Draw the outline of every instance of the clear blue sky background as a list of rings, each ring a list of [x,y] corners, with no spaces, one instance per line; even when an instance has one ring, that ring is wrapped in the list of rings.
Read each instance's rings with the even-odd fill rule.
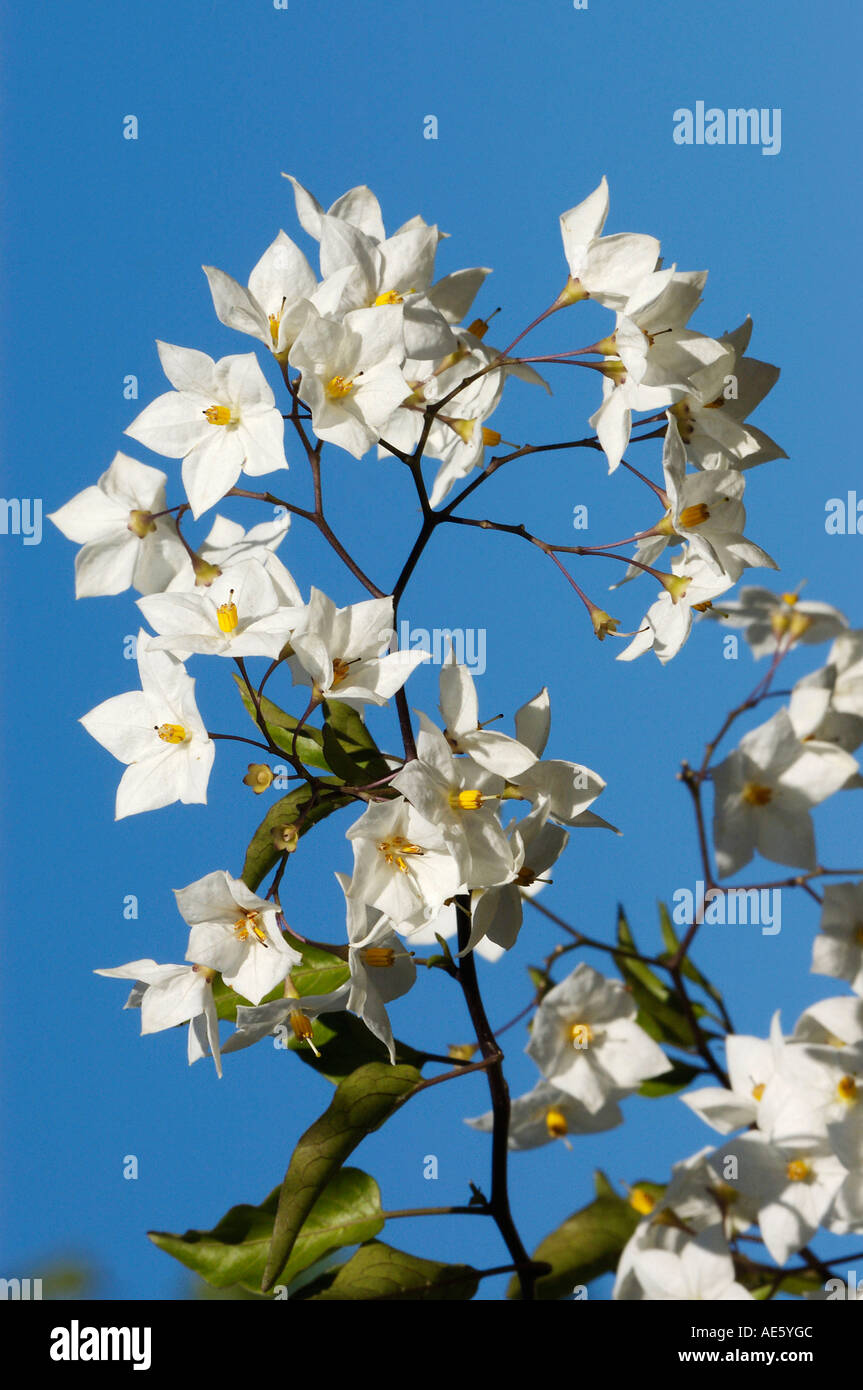
[[[281,226],[314,253],[296,225],[287,169],[327,203],[362,181],[379,195],[389,229],[418,212],[452,234],[439,253],[440,272],[481,263],[495,268],[476,309],[502,308],[493,337],[507,340],[555,296],[565,276],[557,218],[609,175],[613,230],[652,231],[679,267],[712,271],[695,325],[718,335],[752,313],[754,355],[782,364],[783,378],[756,419],[792,456],[748,476],[749,533],[780,561],[786,586],[808,577],[808,596],[837,602],[860,627],[860,537],[825,535],[825,500],[858,486],[856,363],[860,20],[855,4],[729,0],[717,10],[670,0],[591,0],[585,11],[559,0],[404,5],[210,0],[3,7],[2,418],[3,495],[42,498],[46,514],[97,479],[118,448],[166,468],[179,501],[179,464],[151,457],[121,433],[144,403],[165,389],[154,347],[156,337],[221,356],[252,345],[215,321],[201,263],[217,264],[242,280]],[[144,1230],[211,1226],[234,1201],[258,1201],[279,1181],[295,1139],[331,1099],[329,1085],[266,1046],[228,1060],[221,1084],[209,1063],[187,1069],[182,1034],[139,1039],[137,1015],[121,1013],[125,987],[91,972],[141,956],[181,960],[186,937],[170,891],[222,866],[236,873],[262,807],[240,784],[246,757],[219,747],[207,807],[174,808],[113,823],[118,766],[75,722],[101,700],[138,685],[122,641],[139,626],[131,596],[73,602],[73,548],[47,521],[40,546],[0,536],[3,602],[5,1228],[0,1275],[26,1277],[63,1251],[85,1257],[99,1270],[98,1297],[172,1299],[184,1287],[182,1270],[148,1243]],[[655,901],[698,878],[694,829],[676,773],[757,679],[750,656],[724,661],[721,629],[704,624],[675,663],[615,663],[615,643],[597,644],[564,581],[539,553],[506,538],[452,529],[429,548],[403,608],[413,625],[487,629],[488,669],[480,683],[483,714],[510,713],[545,683],[552,692],[552,754],[586,762],[609,782],[599,808],[626,836],[576,835],[545,901],[585,931],[610,937],[619,898],[646,948],[657,948]],[[713,1138],[678,1100],[632,1101],[621,1131],[513,1157],[514,1209],[529,1247],[589,1198],[595,1165],[618,1181],[666,1177],[669,1167]],[[487,1183],[489,1143],[461,1121],[488,1108],[483,1081],[432,1089],[358,1151],[391,1208],[465,1201],[468,1180]],[[649,496],[621,472],[608,481],[601,458],[582,450],[517,462],[480,493],[475,513],[524,523],[541,536],[567,543],[575,504],[590,506],[591,538],[610,541],[653,519]],[[724,987],[738,1030],[764,1034],[778,1005],[789,1029],[805,1004],[844,988],[807,974],[816,908],[787,894],[779,938],[745,928],[704,929],[698,960]],[[339,456],[326,471],[333,519],[382,586],[393,582],[416,524],[415,501],[398,465]],[[291,865],[286,914],[312,936],[342,935],[342,905],[331,871],[351,867],[342,818],[332,818]],[[559,371],[553,397],[515,385],[494,421],[508,439],[537,441],[581,435],[599,394],[593,375]],[[706,105],[782,108],[782,152],[769,158],[756,147],[679,147],[671,140],[674,109]],[[401,1037],[440,1048],[470,1035],[455,986],[435,972],[392,1012]],[[494,1231],[454,1219],[394,1224],[387,1238],[420,1253],[493,1266],[504,1258]],[[530,998],[524,967],[552,949],[555,932],[530,913],[516,952],[481,975],[492,1021],[501,1023]],[[350,577],[297,522],[280,552],[304,589],[315,582],[343,604],[363,597]],[[194,659],[199,701],[211,728],[243,730],[228,665]],[[849,795],[818,814],[819,836],[833,862],[860,862],[858,802]],[[563,316],[536,335],[537,351],[589,341]],[[513,1029],[507,1070],[516,1095],[537,1075]],[[653,593],[633,586],[611,606],[633,628]],[[601,603],[613,567],[584,560],[577,577]],[[436,672],[412,681],[412,703],[434,711]],[[309,496],[301,459],[280,481],[297,502]],[[222,509],[250,524],[261,514],[238,502]],[[123,400],[123,378],[139,377],[140,402]],[[426,1154],[439,1156],[439,1181],[422,1179]],[[125,894],[138,895],[139,920],[123,920]],[[127,1154],[139,1157],[138,1181],[121,1176]],[[122,139],[127,114],[139,118],[139,140]],[[438,116],[439,139],[422,138],[428,114]],[[791,674],[818,664],[810,649]]]

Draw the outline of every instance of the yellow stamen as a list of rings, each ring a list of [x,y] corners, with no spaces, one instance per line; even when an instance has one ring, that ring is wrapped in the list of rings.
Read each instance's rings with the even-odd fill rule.
[[[773,796],[773,788],[754,782],[748,782],[744,785],[741,795],[743,800],[749,805],[755,807],[762,807],[769,804]]]
[[[679,519],[679,524],[686,528],[693,528],[702,524],[710,518],[710,511],[706,504],[702,503],[696,503],[684,508],[680,514]]]
[[[330,379],[325,388],[325,392],[328,397],[335,400],[342,399],[350,394],[354,388],[354,381],[345,377],[340,375],[336,375]]]
[[[410,842],[404,836],[393,836],[378,843],[377,848],[384,856],[386,864],[390,866],[395,865],[401,873],[406,873],[410,870],[404,856],[421,856],[426,852],[423,848]]]
[[[391,968],[395,962],[396,954],[394,948],[369,947],[362,950],[361,954],[366,965],[371,967],[382,968]]]
[[[837,1088],[837,1092],[839,1099],[846,1103],[853,1103],[857,1101],[858,1097],[858,1086],[855,1078],[850,1075],[846,1075],[839,1082]]]
[[[581,1050],[587,1048],[594,1039],[594,1033],[589,1024],[576,1021],[571,1024],[568,1029],[568,1037],[571,1044],[574,1048]]]
[[[226,426],[232,423],[234,417],[230,408],[226,406],[214,404],[203,412],[209,423],[219,426]]]
[[[330,688],[334,688],[343,683],[349,673],[351,663],[338,658],[333,661],[333,677]]]
[[[475,810],[481,807],[485,798],[478,789],[465,789],[460,791],[451,791],[448,798],[450,806],[455,810]]]
[[[651,1213],[656,1204],[656,1198],[643,1188],[639,1187],[633,1187],[630,1191],[628,1200],[630,1205],[635,1211],[641,1215],[647,1215]]]
[[[318,1058],[321,1054],[312,1039],[313,1028],[312,1023],[307,1015],[298,1010],[292,1010],[289,1021],[295,1037],[300,1042],[306,1041]]]
[[[759,1103],[762,1099],[765,1088],[765,1083],[759,1083],[754,1085],[751,1092],[752,1097]]]
[[[787,1177],[790,1182],[800,1182],[807,1181],[812,1175],[812,1169],[809,1163],[800,1157],[789,1161],[786,1167],[786,1173]]]
[[[159,738],[165,742],[171,744],[181,744],[187,741],[192,735],[181,725],[170,723],[165,723],[159,726],[154,726]]]
[[[373,307],[388,305],[394,305],[403,303],[403,297],[396,290],[384,291],[376,297],[373,302]]]
[[[237,939],[243,942],[249,941],[253,937],[260,944],[267,949],[269,945],[265,932],[260,922],[260,914],[256,911],[246,910],[243,914],[234,924],[233,929]]]
[[[499,432],[488,427],[482,426],[482,439],[485,446],[496,447],[501,441],[502,437]]]
[[[551,1138],[562,1138],[568,1133],[568,1129],[565,1114],[558,1108],[553,1106],[548,1108],[545,1118],[547,1131]]]
[[[780,596],[783,602],[792,608],[796,605],[799,599],[799,595],[795,592],[785,592]]]
[[[233,599],[234,590],[232,589],[229,594],[228,602],[219,606],[217,612],[217,619],[220,630],[227,635],[231,634],[238,626],[238,611]]]

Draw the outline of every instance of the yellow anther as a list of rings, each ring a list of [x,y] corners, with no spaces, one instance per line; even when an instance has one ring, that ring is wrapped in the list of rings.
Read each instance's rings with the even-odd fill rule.
[[[793,608],[799,600],[799,594],[795,592],[785,592],[780,596],[783,602]]]
[[[238,613],[236,605],[233,601],[233,588],[229,594],[228,601],[218,607],[217,614],[218,625],[221,631],[227,635],[231,634],[238,626]]]
[[[268,319],[271,340],[273,348],[277,347],[279,339],[281,315],[269,314]]]
[[[403,296],[394,290],[381,292],[373,301],[373,307],[388,305],[393,305],[403,303]]]
[[[584,1022],[576,1021],[571,1024],[568,1029],[568,1037],[570,1042],[573,1047],[579,1050],[586,1049],[594,1040],[594,1033],[590,1025]]]
[[[545,1117],[547,1132],[551,1138],[562,1138],[567,1134],[568,1128],[565,1115],[559,1108],[552,1106],[547,1109]]]
[[[789,1161],[786,1167],[786,1173],[787,1177],[790,1182],[803,1182],[808,1180],[812,1175],[812,1169],[809,1163],[800,1157]]]
[[[264,928],[261,924],[260,915],[257,911],[245,910],[242,916],[236,920],[232,928],[238,940],[245,942],[253,938],[267,949],[269,945]]]
[[[749,805],[755,807],[763,807],[771,802],[773,795],[773,789],[768,786],[754,782],[746,782],[741,794],[743,800]]]
[[[751,1095],[756,1102],[760,1102],[763,1096],[765,1088],[765,1083],[758,1083],[752,1087]]]
[[[334,688],[343,683],[349,673],[351,663],[337,657],[333,662],[333,676],[330,688]]]
[[[290,1024],[295,1037],[299,1042],[307,1042],[317,1057],[321,1055],[318,1049],[312,1040],[313,1028],[310,1018],[299,1010],[292,1010],[290,1016]]]
[[[837,1092],[839,1099],[848,1104],[856,1102],[858,1098],[858,1085],[855,1078],[850,1075],[845,1075],[839,1082],[837,1088]]]
[[[656,1198],[642,1187],[633,1187],[630,1191],[628,1199],[629,1204],[635,1211],[641,1215],[647,1215],[652,1212],[656,1204]]]
[[[181,744],[187,741],[190,737],[189,733],[181,724],[165,723],[159,726],[154,727],[160,739],[169,744]]]
[[[532,886],[535,882],[537,877],[536,873],[527,866],[524,866],[516,872],[515,881],[522,887],[527,887]]]
[[[681,512],[679,518],[679,525],[690,529],[700,525],[709,519],[710,511],[705,503],[697,503],[686,507]]]
[[[450,806],[455,810],[475,810],[481,807],[485,798],[478,789],[465,789],[460,791],[451,791],[448,798]]]
[[[325,388],[325,392],[328,397],[335,400],[342,399],[349,395],[354,390],[354,380],[337,374],[330,379]]]
[[[490,447],[496,447],[501,441],[502,437],[499,432],[488,427],[482,426],[482,436],[483,444]]]
[[[230,424],[234,418],[230,407],[214,404],[202,413],[211,425],[226,426]]]
[[[378,968],[390,968],[395,964],[396,953],[393,948],[373,947],[363,948],[361,953],[364,963],[368,966]]]
[[[377,848],[384,856],[385,862],[390,866],[395,865],[401,873],[406,873],[410,870],[405,856],[421,856],[426,852],[423,848],[410,842],[404,836],[393,836],[378,843]]]

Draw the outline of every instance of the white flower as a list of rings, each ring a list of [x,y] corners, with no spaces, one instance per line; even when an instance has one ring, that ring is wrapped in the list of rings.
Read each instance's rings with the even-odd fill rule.
[[[545,1081],[539,1081],[531,1092],[512,1100],[508,1144],[510,1150],[525,1150],[535,1148],[567,1136],[601,1132],[615,1128],[623,1122],[623,1115],[615,1101],[611,1098],[597,1112],[591,1112],[582,1102]],[[493,1111],[478,1117],[465,1120],[466,1124],[481,1132],[490,1133],[495,1125]]]
[[[723,625],[742,630],[755,658],[774,654],[779,646],[786,652],[801,642],[806,644],[823,642],[837,636],[848,625],[845,618],[834,606],[814,601],[801,601],[796,591],[778,594],[759,586],[746,586],[739,591],[739,599],[725,602],[715,615]]]
[[[150,641],[150,650],[168,650],[184,660],[190,652],[231,657],[266,656],[275,659],[284,645],[289,631],[289,614],[280,608],[279,597],[263,566],[257,560],[247,560],[227,569],[207,589],[152,595],[137,601],[143,615],[159,635]]]
[[[318,437],[340,447],[360,459],[379,438],[383,424],[411,391],[400,368],[404,359],[403,318],[400,305],[353,310],[340,323],[311,309],[301,332],[290,353],[290,364],[301,372],[301,395],[312,413],[312,426]]]
[[[228,326],[256,337],[278,358],[284,359],[304,324],[310,302],[322,313],[333,312],[338,304],[347,275],[339,276],[335,282],[318,287],[315,274],[304,255],[281,230],[251,271],[247,290],[226,273],[211,266],[204,266],[218,319]]]
[[[832,745],[799,741],[786,709],[782,708],[767,722],[746,734],[733,752],[714,770],[714,837],[719,875],[726,878],[748,863],[756,849],[768,860],[809,869],[816,867],[814,832],[810,814],[811,808],[841,788],[858,766],[851,756]]]
[[[830,883],[824,891],[819,933],[814,940],[811,969],[815,973],[847,980],[858,995],[863,995],[863,883]]]
[[[768,1082],[772,1079],[782,1056],[783,1041],[778,1012],[773,1017],[769,1040],[743,1035],[729,1034],[726,1039],[726,1051],[730,1088],[708,1087],[688,1091],[679,1098],[714,1129],[724,1135],[759,1122],[759,1107]]]
[[[195,518],[221,499],[237,483],[241,470],[254,477],[287,467],[284,451],[284,423],[254,353],[226,357],[217,362],[201,352],[160,342],[156,344],[165,374],[175,389],[150,402],[125,432],[158,453],[183,459],[183,483]]]
[[[796,1143],[774,1144],[762,1132],[750,1131],[727,1144],[709,1160],[711,1168],[725,1181],[732,1182],[727,1176],[731,1159],[735,1160],[738,1175],[732,1185],[757,1208],[761,1236],[771,1256],[781,1266],[791,1255],[809,1242],[846,1177],[846,1170],[825,1141],[803,1136]]]
[[[141,1007],[141,1035],[174,1027],[189,1021],[188,1058],[190,1064],[204,1056],[212,1054],[218,1075],[222,1075],[217,1014],[211,985],[216,972],[201,965],[160,965],[151,959],[142,959],[114,968],[97,970],[93,972],[104,976],[130,979],[138,982],[124,1008]]]
[[[108,699],[79,720],[90,734],[127,767],[116,793],[116,819],[147,810],[158,809],[178,800],[184,803],[206,803],[206,790],[215,752],[194,700],[194,681],[170,654],[147,649],[148,634],[141,630],[137,640],[138,665],[142,689]]]
[[[650,1249],[635,1252],[632,1264],[633,1273],[643,1288],[645,1299],[653,1301],[734,1301],[752,1300],[753,1296],[736,1280],[734,1266],[721,1226],[715,1226],[686,1242],[678,1251]]]
[[[523,897],[536,894],[549,879],[543,877],[560,856],[568,843],[568,833],[556,825],[547,822],[549,803],[547,798],[540,798],[528,815],[508,828],[516,869],[513,881],[474,894],[472,905],[471,934],[466,949],[474,949],[484,937],[503,949],[510,949],[517,939],[523,920]]]
[[[595,827],[615,829],[588,809],[606,786],[604,779],[587,767],[562,760],[542,759],[550,729],[550,699],[545,686],[536,697],[518,710],[515,716],[516,736],[519,743],[532,751],[537,760],[510,784],[509,793],[528,799],[535,805],[544,800],[547,804],[548,813],[553,819],[574,827]]]
[[[537,762],[537,758],[531,750],[505,734],[486,728],[478,722],[478,699],[474,681],[466,667],[457,663],[451,645],[440,673],[440,708],[445,726],[443,732],[453,753],[470,755],[482,768],[506,778],[514,778]]]
[[[277,593],[280,605],[286,607],[303,607],[303,600],[299,588],[288,570],[275,553],[290,527],[291,514],[285,511],[271,521],[259,523],[247,531],[239,524],[217,514],[210,531],[199,547],[197,572],[187,556],[184,566],[167,587],[168,592],[187,592],[198,587],[209,587],[219,574],[253,559],[262,564]]]
[[[119,452],[95,486],[88,487],[48,517],[67,538],[83,546],[75,560],[76,597],[118,594],[130,586],[145,594],[163,590],[187,559],[172,517],[151,515],[165,510],[165,474]]]
[[[301,962],[302,956],[287,944],[277,924],[278,909],[274,904],[257,896],[240,880],[234,879],[225,871],[216,871],[176,892],[178,910],[191,928],[186,958],[218,970],[227,984],[255,1005],[286,978],[292,967]]]
[[[609,1099],[636,1088],[645,1080],[668,1071],[670,1063],[662,1051],[634,1021],[638,1008],[622,983],[604,977],[583,962],[573,972],[544,996],[535,1015],[527,1051],[548,1081],[581,1101],[594,1114]]]
[[[718,340],[728,354],[691,375],[691,390],[672,405],[690,461],[698,468],[732,467],[747,469],[770,460],[788,457],[779,445],[761,430],[744,422],[775,384],[780,374],[777,367],[743,356],[752,333],[752,320],[748,316],[738,329]]]
[[[339,609],[325,594],[313,587],[300,626],[291,637],[294,654],[289,660],[295,684],[310,684],[316,697],[323,700],[332,698],[356,708],[365,704],[383,705],[401,688],[417,665],[430,659],[430,653],[418,648],[385,653],[393,635],[393,602],[391,597],[368,600]]]
[[[674,576],[688,582],[683,593],[674,596],[665,588],[647,611],[641,628],[626,648],[617,655],[617,660],[630,661],[652,649],[661,663],[665,664],[677,654],[689,636],[693,621],[693,610],[711,611],[712,600],[725,592],[735,581],[727,574],[717,573],[715,567],[697,555],[680,554],[672,558],[671,569]]]
[[[379,910],[403,933],[437,915],[446,900],[462,890],[458,868],[439,830],[402,798],[371,805],[346,833],[353,846],[354,870],[347,893],[350,897]]]
[[[746,516],[742,500],[746,480],[737,470],[719,468],[687,475],[685,453],[675,418],[669,414],[662,458],[669,509],[653,531],[638,543],[635,558],[643,564],[653,564],[667,545],[680,541],[686,544],[687,554],[697,556],[722,577],[735,581],[747,566],[777,567],[771,556],[743,535]],[[632,566],[625,578],[632,578],[640,571]]]
[[[468,757],[455,757],[442,733],[422,714],[421,728],[417,741],[417,758],[408,762],[392,781],[392,785],[429,821],[439,829],[456,863],[461,881],[470,888],[488,887],[509,880],[514,870],[512,849],[496,815],[496,806],[505,785],[503,779],[488,772]]]
[[[661,246],[654,237],[642,234],[618,234],[601,238],[609,208],[608,184],[604,175],[599,185],[587,198],[560,216],[561,233],[572,284],[564,292],[568,302],[576,302],[579,298],[590,297],[609,308],[622,309],[642,279],[656,268]]]

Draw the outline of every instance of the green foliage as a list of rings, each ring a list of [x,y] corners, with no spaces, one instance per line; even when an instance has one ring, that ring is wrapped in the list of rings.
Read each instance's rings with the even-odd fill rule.
[[[289,1259],[302,1227],[319,1196],[349,1155],[368,1134],[379,1127],[397,1107],[408,1098],[422,1078],[416,1068],[374,1062],[358,1068],[340,1084],[328,1109],[301,1137],[294,1151],[280,1191],[273,1230],[272,1243],[261,1286],[264,1291],[272,1288]]]
[[[536,1281],[536,1299],[545,1301],[565,1299],[579,1285],[585,1285],[595,1278],[615,1270],[623,1249],[639,1222],[640,1216],[626,1201],[615,1193],[603,1174],[597,1174],[597,1186],[601,1193],[594,1201],[568,1218],[560,1227],[545,1238],[534,1251],[532,1260],[552,1265],[551,1272]],[[520,1299],[520,1288],[517,1278],[513,1278],[508,1289],[508,1299]]]
[[[152,1242],[218,1289],[237,1286],[259,1295],[272,1238],[280,1188],[276,1188],[259,1206],[239,1205],[231,1208],[212,1231],[189,1230],[181,1236],[163,1232],[149,1232]],[[379,1188],[371,1177],[359,1169],[349,1168],[337,1171],[312,1205],[299,1231],[290,1256],[274,1282],[285,1286],[331,1251],[370,1240],[383,1229]]]
[[[471,1300],[478,1289],[479,1275],[470,1266],[440,1263],[409,1254],[377,1241],[373,1241],[363,1247],[345,1264],[341,1266],[328,1286],[310,1295],[310,1301],[338,1300],[343,1301],[412,1301]]]

